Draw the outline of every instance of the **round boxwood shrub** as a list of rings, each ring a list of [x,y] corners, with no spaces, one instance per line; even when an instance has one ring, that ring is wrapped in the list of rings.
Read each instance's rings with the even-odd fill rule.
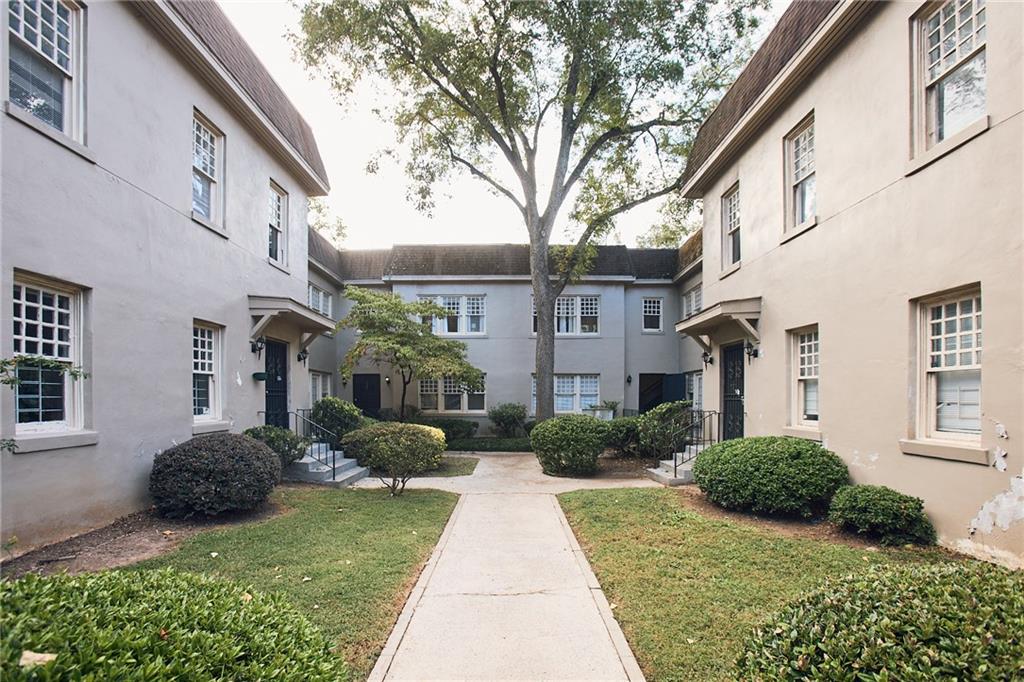
[[[331,444],[332,449],[338,449],[341,437],[360,426],[360,422],[364,418],[361,410],[352,403],[333,396],[327,396],[319,400],[314,404],[310,414],[310,419],[317,425],[334,434],[337,438]]]
[[[693,419],[690,401],[672,401],[657,406],[638,417],[637,426],[639,448],[644,455],[659,459],[666,459],[683,447],[687,427],[691,425]]]
[[[883,544],[934,544],[936,537],[934,528],[925,513],[922,499],[903,494],[885,486],[869,485],[852,485],[839,488],[832,500],[829,512],[829,521],[849,530],[879,539]]]
[[[263,443],[242,434],[219,433],[195,437],[156,455],[150,477],[149,489],[159,513],[169,517],[188,517],[194,514],[214,515],[227,511],[242,511],[254,509],[265,501],[280,477],[281,461],[277,454]]]
[[[394,495],[400,494],[410,478],[436,468],[441,464],[441,457],[447,446],[443,431],[430,426],[397,422],[382,422],[351,432],[342,438],[342,446],[348,455],[357,459],[360,465],[368,467],[381,477]]]
[[[605,447],[607,435],[607,423],[588,415],[564,415],[548,419],[537,424],[530,433],[530,442],[544,472],[550,475],[587,475],[596,472],[598,457]]]
[[[783,680],[806,679],[839,680],[1001,680],[1020,679],[1024,673],[1024,574],[978,562],[872,569],[863,574],[827,580],[819,589],[791,603],[774,618],[752,632],[733,673],[736,678],[746,680]]]
[[[262,425],[246,429],[243,434],[264,443],[280,457],[282,469],[305,455],[308,444],[306,441],[289,429],[271,425]]]
[[[157,571],[127,571],[41,577],[32,573],[16,581],[0,580],[0,677],[6,680],[65,679],[127,680],[267,680],[272,679],[335,680],[350,678],[343,660],[329,651],[329,640],[279,596],[262,594],[230,582],[201,575],[183,574],[168,569]],[[53,660],[32,668],[18,665],[24,651],[57,655]]]
[[[498,437],[507,438],[516,437],[524,429],[527,418],[527,409],[525,405],[520,403],[502,403],[488,409],[488,416]]]
[[[635,457],[640,454],[639,417],[620,417],[607,422],[607,438],[606,443],[607,447],[613,449],[622,457]]]
[[[769,515],[810,517],[824,512],[836,491],[849,480],[847,467],[839,457],[816,442],[796,438],[767,436],[736,439],[721,442],[703,451],[697,456],[693,469],[695,482],[711,501],[725,508]]]

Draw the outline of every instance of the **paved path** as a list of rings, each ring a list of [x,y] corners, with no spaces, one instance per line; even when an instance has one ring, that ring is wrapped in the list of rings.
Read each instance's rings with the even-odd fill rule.
[[[647,480],[578,480],[553,478],[542,475],[533,455],[483,455],[474,476],[420,479],[410,483],[410,487],[442,488],[463,494],[433,554],[411,594],[369,680],[638,680],[644,679],[601,590],[553,494],[575,489],[657,485]],[[360,487],[373,486],[371,479],[360,482]]]

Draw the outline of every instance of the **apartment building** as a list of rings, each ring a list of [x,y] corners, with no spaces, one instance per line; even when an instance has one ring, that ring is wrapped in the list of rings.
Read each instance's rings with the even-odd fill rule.
[[[1024,80],[1021,76],[1024,5],[971,0],[914,3],[794,2],[701,130],[693,147],[684,194],[703,201],[704,311],[675,325],[678,332],[698,342],[705,352],[705,407],[722,411],[725,437],[782,434],[819,441],[845,458],[855,482],[883,484],[922,499],[945,545],[1019,565],[1024,557],[1024,199]]]
[[[15,452],[2,452],[2,539],[18,536],[20,549],[100,525],[148,504],[147,483],[154,454],[197,434],[246,428],[306,404],[310,389],[300,355],[316,335],[331,328],[330,320],[307,307],[307,197],[328,192],[327,178],[311,130],[217,6],[211,2],[82,3],[59,0],[15,0],[6,4],[2,48],[2,232],[0,236],[0,357],[41,356],[84,371],[88,377],[75,380],[58,370],[21,365],[17,374],[20,385],[0,389],[0,437],[14,440]]]
[[[465,394],[454,382],[427,380],[417,382],[406,402],[432,414],[476,420],[488,432],[487,408],[503,402],[519,402],[534,410],[535,332],[527,245],[520,244],[474,245],[397,245],[393,249],[372,251],[336,250],[314,231],[310,231],[310,306],[333,318],[342,320],[348,309],[342,290],[345,285],[372,287],[396,293],[406,300],[429,298],[451,311],[447,318],[434,320],[433,333],[465,341],[470,362],[486,374],[484,393]],[[640,412],[666,400],[688,398],[700,402],[701,370],[699,345],[676,335],[672,327],[676,321],[701,308],[699,234],[682,249],[630,249],[623,246],[601,246],[589,274],[566,288],[556,305],[555,398],[557,413],[580,412],[613,400],[621,413]],[[341,382],[336,370],[353,339],[353,330],[341,330],[334,339],[318,339],[311,347],[312,401],[329,394],[350,399],[371,415],[400,405],[401,383],[391,369],[363,362],[348,382]]]

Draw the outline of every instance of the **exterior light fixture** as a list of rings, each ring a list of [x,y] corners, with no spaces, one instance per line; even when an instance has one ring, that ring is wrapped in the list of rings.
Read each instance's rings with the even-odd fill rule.
[[[390,385],[391,383],[391,377],[389,376],[385,376],[384,378],[385,384]]]
[[[306,361],[309,357],[309,353],[308,349],[304,348],[297,355],[297,360],[305,365]]]
[[[264,336],[261,336],[256,339],[250,342],[251,352],[259,355],[265,347],[266,340]]]
[[[748,364],[753,358],[757,358],[759,355],[759,351],[758,347],[754,346],[750,341],[747,341],[744,348],[746,354],[748,358]]]
[[[630,375],[627,375],[626,381],[627,385],[631,385],[631,384],[633,380],[631,373]]]
[[[709,351],[705,350],[702,354],[702,361],[706,369],[708,365],[714,365],[714,358]]]

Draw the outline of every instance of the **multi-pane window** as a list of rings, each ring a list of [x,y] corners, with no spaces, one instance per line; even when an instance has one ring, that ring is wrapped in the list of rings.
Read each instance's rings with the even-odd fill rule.
[[[421,410],[437,410],[438,406],[438,381],[435,379],[420,379],[418,383],[419,385],[419,404]]]
[[[799,226],[812,220],[815,216],[816,206],[815,176],[814,121],[812,117],[793,133],[788,139],[790,185],[791,185],[792,222],[794,226]]]
[[[736,186],[722,198],[722,213],[723,233],[725,238],[724,245],[724,255],[723,262],[725,266],[730,266],[740,262],[741,258],[740,227],[740,200],[739,187]]]
[[[577,314],[576,309],[577,301],[577,297],[557,297],[555,304],[555,330],[557,334],[575,334],[577,330]]]
[[[686,400],[690,401],[691,405],[693,409],[699,411],[703,409],[703,373],[700,371],[685,373],[685,386]]]
[[[575,295],[559,296],[555,302],[555,335],[568,335],[595,334],[599,333],[600,305],[600,297],[591,295],[579,296]],[[533,333],[537,333],[537,317],[535,300],[532,304]]]
[[[445,412],[465,412],[484,411],[486,407],[486,390],[482,387],[477,391],[470,391],[460,382],[452,377],[445,377],[439,381],[435,379],[419,379],[419,402],[421,410]],[[439,388],[441,391],[439,399]]]
[[[684,319],[692,316],[702,310],[702,285],[698,284],[690,289],[683,293],[682,300],[683,306],[683,315]]]
[[[332,375],[329,373],[310,371],[310,406],[314,405],[320,400],[331,395]]]
[[[819,330],[816,327],[794,333],[796,350],[796,404],[797,422],[802,423],[816,423],[819,419]]]
[[[484,296],[466,296],[466,324],[468,333],[481,333],[485,331],[486,304]]]
[[[281,263],[285,262],[285,250],[287,230],[287,194],[276,185],[271,182],[269,196],[269,223],[268,254],[270,259]]]
[[[556,413],[570,413],[598,407],[600,402],[599,393],[600,376],[595,374],[579,375],[558,374],[554,376],[554,409]],[[536,376],[532,378],[531,397],[531,412],[536,413]]]
[[[80,8],[57,0],[12,0],[8,3],[9,37],[9,100],[43,123],[63,133],[77,137],[72,129],[77,85],[75,57],[77,46]]]
[[[309,307],[327,317],[332,317],[333,298],[332,294],[312,284],[308,284],[308,303]]]
[[[646,332],[658,332],[662,331],[662,317],[663,299],[656,297],[644,297],[642,304],[642,311],[643,317],[642,326],[642,330]]]
[[[448,313],[440,319],[432,319],[428,316],[423,318],[424,323],[430,324],[434,333],[441,335],[470,334],[486,334],[486,297],[482,295],[444,295],[440,296],[426,295],[419,299],[433,302],[444,308]]]
[[[13,351],[16,356],[34,356],[72,366],[74,359],[75,294],[52,287],[16,281],[13,287]],[[15,385],[16,421],[18,430],[66,429],[72,425],[74,408],[72,397],[71,379],[59,368],[49,368],[22,360],[15,373],[19,383]]]
[[[219,334],[217,328],[196,323],[193,327],[193,340],[192,344],[193,356],[193,377],[192,381],[193,395],[193,415],[196,420],[217,418],[218,403],[217,370],[217,346]]]
[[[920,22],[923,51],[923,81],[925,97],[927,146],[931,146],[958,132],[984,115],[986,107],[986,9],[984,0],[949,0]]]
[[[213,221],[215,217],[215,196],[218,177],[219,136],[210,125],[196,115],[193,119],[193,137],[192,208],[193,212],[205,219]]]
[[[980,408],[981,376],[982,328],[981,298],[979,291],[970,294],[930,303],[924,306],[927,344],[925,358],[929,431],[945,434],[979,434],[981,429]]]

